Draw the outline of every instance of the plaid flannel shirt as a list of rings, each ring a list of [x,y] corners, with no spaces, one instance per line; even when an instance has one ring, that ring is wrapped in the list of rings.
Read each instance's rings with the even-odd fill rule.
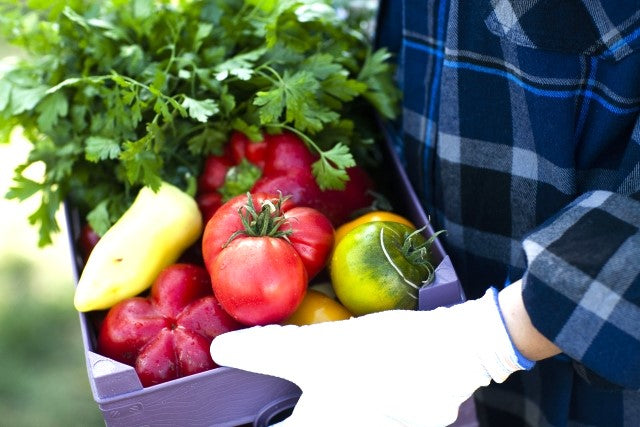
[[[404,93],[402,119],[397,125],[398,151],[435,229],[447,229],[444,243],[469,298],[478,298],[489,285],[498,287],[523,277],[525,306],[535,326],[562,349],[564,354],[538,363],[532,371],[515,374],[506,381],[477,391],[478,420],[490,426],[640,425],[640,103],[640,5],[638,1],[576,0],[392,0],[381,3],[377,30],[378,42],[398,54],[398,81]]]

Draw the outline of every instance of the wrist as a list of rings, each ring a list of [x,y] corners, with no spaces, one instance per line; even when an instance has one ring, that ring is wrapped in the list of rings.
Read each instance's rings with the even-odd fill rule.
[[[524,356],[513,343],[508,331],[499,306],[498,293],[495,288],[489,288],[484,296],[476,300],[472,300],[462,304],[468,306],[468,313],[472,326],[469,337],[475,348],[480,362],[491,378],[496,382],[501,383],[514,372],[525,369],[531,369],[535,363]]]
[[[530,359],[523,354],[515,344],[507,326],[503,312],[500,304],[499,293],[496,288],[491,287],[490,290],[493,294],[494,302],[497,308],[501,321],[506,333],[509,338],[513,352],[516,358],[518,364],[525,370],[529,370],[535,365],[535,361]]]
[[[522,282],[519,280],[500,291],[498,297],[498,304],[505,327],[513,345],[518,352],[529,360],[536,361],[550,357],[560,353],[561,351],[558,347],[545,337],[534,327],[525,308],[522,298]]]

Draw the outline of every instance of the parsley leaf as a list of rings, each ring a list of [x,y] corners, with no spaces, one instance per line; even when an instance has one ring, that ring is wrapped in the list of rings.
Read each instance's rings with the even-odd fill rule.
[[[328,151],[323,152],[320,159],[312,164],[312,169],[314,174],[318,179],[318,184],[321,189],[344,189],[346,181],[348,180],[348,175],[345,169],[349,167],[355,166],[355,162],[348,148],[343,143],[338,143]]]
[[[116,159],[119,155],[121,151],[119,143],[113,139],[96,136],[91,136],[86,141],[86,146],[85,153],[86,159],[92,162],[97,162],[101,160],[112,159]]]
[[[6,194],[7,199],[11,199],[26,200],[37,193],[42,190],[43,186],[42,184],[27,178],[19,174],[18,173],[14,179],[14,184],[9,190]]]
[[[57,124],[59,117],[65,117],[68,112],[68,100],[61,92],[55,92],[55,93],[48,95],[37,105],[36,110],[39,114],[37,125],[45,132],[52,131],[54,126]]]
[[[109,213],[107,208],[108,200],[103,200],[88,213],[86,218],[88,222],[94,231],[99,235],[103,235],[110,228],[111,224]]]
[[[183,101],[181,105],[187,110],[190,117],[200,122],[207,122],[208,118],[219,112],[219,109],[217,104],[214,100],[210,99],[200,100],[193,99],[185,96]]]

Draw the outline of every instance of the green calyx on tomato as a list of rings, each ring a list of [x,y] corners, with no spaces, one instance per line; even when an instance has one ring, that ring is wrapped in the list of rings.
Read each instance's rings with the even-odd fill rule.
[[[418,239],[413,238],[416,235],[420,235],[426,227],[410,232],[405,232],[403,245],[401,250],[407,260],[416,267],[421,267],[429,273],[426,279],[422,280],[422,284],[429,284],[433,279],[435,270],[431,260],[431,246],[438,235],[445,231],[441,230],[435,233],[428,239],[422,243],[418,243]],[[387,259],[392,262],[390,258]]]
[[[330,266],[331,281],[338,298],[347,309],[357,315],[392,309],[417,309],[418,292],[419,288],[433,279],[434,273],[430,248],[434,240],[441,233],[436,233],[428,239],[421,234],[421,230],[416,230],[405,224],[388,221],[375,221],[362,224],[347,233],[335,247]]]
[[[282,238],[288,241],[288,236],[292,233],[291,229],[283,230],[282,225],[287,221],[282,211],[282,206],[289,197],[283,197],[280,192],[277,200],[266,199],[262,201],[259,213],[254,207],[254,203],[250,192],[246,192],[247,202],[238,212],[244,228],[236,231],[231,235],[223,247],[227,246],[239,235],[244,235],[252,237],[267,237]]]

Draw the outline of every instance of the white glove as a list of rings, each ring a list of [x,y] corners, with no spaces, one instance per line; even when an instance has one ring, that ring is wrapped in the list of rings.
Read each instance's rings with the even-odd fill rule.
[[[441,308],[431,311],[387,311],[336,322],[330,322],[301,327],[272,325],[250,328],[224,334],[213,339],[211,350],[212,357],[218,364],[284,378],[298,384],[303,393],[291,416],[278,426],[445,426],[455,421],[459,406],[479,387],[488,385],[491,380],[502,382],[514,371],[532,368],[533,363],[521,355],[512,344],[504,325],[497,301],[497,291],[492,288],[481,298],[449,308]]]

